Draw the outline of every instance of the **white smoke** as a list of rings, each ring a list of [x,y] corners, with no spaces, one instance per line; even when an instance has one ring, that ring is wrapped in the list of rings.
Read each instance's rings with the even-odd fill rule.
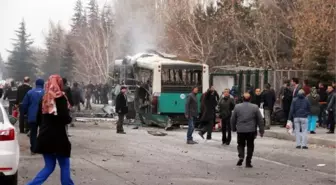
[[[158,48],[160,33],[163,33],[163,24],[157,16],[158,14],[158,5],[156,1],[150,0],[115,0],[114,6],[115,10],[116,18],[115,27],[117,35],[116,36],[117,43],[120,43],[121,47],[126,47],[128,54],[133,54],[144,51],[148,49],[156,49]]]

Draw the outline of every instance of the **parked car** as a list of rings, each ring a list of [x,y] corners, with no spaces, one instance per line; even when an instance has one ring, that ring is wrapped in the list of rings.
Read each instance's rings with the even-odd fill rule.
[[[1,102],[0,103],[0,184],[7,185],[18,185],[18,169],[20,154],[19,144],[16,130],[14,126],[17,120],[11,116],[8,116]]]

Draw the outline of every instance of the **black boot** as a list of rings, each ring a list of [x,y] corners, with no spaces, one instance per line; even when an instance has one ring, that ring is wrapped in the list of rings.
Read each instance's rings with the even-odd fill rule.
[[[252,164],[250,163],[252,162],[246,162],[246,168],[253,168]]]
[[[244,159],[239,159],[236,165],[238,166],[242,166]]]

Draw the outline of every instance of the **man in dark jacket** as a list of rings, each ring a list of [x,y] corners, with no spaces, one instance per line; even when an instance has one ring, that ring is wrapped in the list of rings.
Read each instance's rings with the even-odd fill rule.
[[[323,127],[327,127],[327,117],[326,113],[327,103],[328,96],[327,89],[324,84],[325,83],[320,82],[319,85],[318,93],[320,98],[319,102],[320,106],[320,111],[318,119],[318,123]]]
[[[18,90],[16,86],[15,87],[15,82],[13,81],[10,82],[10,88],[9,86],[5,92],[3,99],[6,100],[7,98],[9,102],[9,106],[8,111],[9,115],[12,115],[12,112],[16,102],[17,96],[17,90]],[[22,129],[22,132],[21,132],[21,129],[20,131],[21,133],[25,133],[24,132],[24,129]]]
[[[292,93],[293,91],[293,97],[294,99],[297,95],[299,90],[302,88],[300,84],[299,83],[299,79],[297,78],[292,78],[291,83],[293,89]]]
[[[1,99],[4,93],[4,88],[1,84],[0,86],[0,99]]]
[[[72,98],[72,94],[70,86],[69,86],[66,78],[62,78],[63,84],[64,84],[63,91],[65,94],[67,98],[69,103],[71,106],[71,107],[75,105],[74,104]]]
[[[84,104],[84,100],[82,96],[80,88],[79,89],[78,84],[76,81],[73,85],[72,90],[71,88],[72,100],[74,107],[76,107],[78,112],[81,110],[80,105],[80,103]]]
[[[116,100],[116,111],[118,114],[117,131],[118,134],[126,134],[126,132],[124,132],[123,125],[124,120],[125,116],[128,112],[128,105],[127,96],[126,94],[127,88],[123,86],[122,88],[121,86],[120,93],[117,95]]]
[[[225,89],[223,93],[224,96],[220,99],[218,104],[220,117],[221,117],[222,129],[222,144],[230,145],[231,139],[231,127],[230,120],[232,112],[235,106],[234,99],[230,97],[230,91],[229,89]]]
[[[253,96],[252,97],[251,103],[257,105],[259,108],[262,102],[262,99],[261,90],[262,89],[258,88],[254,90],[256,91],[255,92]]]
[[[251,168],[253,167],[251,163],[252,158],[254,149],[254,141],[256,137],[257,127],[259,127],[259,133],[262,138],[264,133],[264,128],[263,119],[258,107],[250,102],[251,97],[249,93],[244,93],[243,98],[243,103],[236,105],[234,109],[231,117],[231,121],[232,131],[237,131],[238,153],[239,159],[236,166],[241,166],[244,160],[245,154],[245,146],[247,145],[246,167]]]
[[[92,96],[94,89],[94,87],[91,81],[90,81],[88,85],[86,87],[85,100],[86,98],[86,105],[85,109],[88,110],[88,109],[92,110],[91,101]]]
[[[274,92],[271,88],[270,84],[266,84],[265,87],[265,89],[262,94],[262,102],[264,110],[265,120],[265,129],[270,129],[271,123],[271,117],[273,110],[276,99],[275,93]]]
[[[25,117],[24,110],[22,104],[22,102],[27,92],[33,88],[29,85],[30,79],[29,77],[25,77],[24,79],[24,83],[18,87],[17,94],[16,102],[16,106],[19,106],[19,113],[20,111],[19,118],[19,123],[20,133],[28,132],[29,128],[27,123],[25,123]]]
[[[219,96],[218,95],[213,87],[211,87],[204,96],[202,102],[201,106],[203,107],[202,112],[203,110],[201,119],[203,128],[199,131],[199,135],[203,138],[204,138],[204,134],[207,133],[207,140],[211,140],[212,139],[212,135],[213,125],[215,124],[216,112],[217,101]]]
[[[30,135],[31,154],[33,155],[35,150],[38,126],[37,124],[36,117],[38,113],[39,105],[44,94],[44,80],[42,79],[37,79],[35,85],[36,83],[36,87],[33,89],[28,91],[24,98],[22,103],[23,109],[24,112],[21,112],[28,115],[28,124],[30,128]]]
[[[298,91],[297,98],[296,97],[293,101],[291,105],[290,112],[288,120],[293,120],[294,122],[294,128],[296,139],[296,148],[299,149],[308,149],[307,144],[307,139],[308,121],[308,117],[311,113],[310,108],[310,104],[308,100],[305,96],[305,91],[302,89]]]
[[[187,140],[187,144],[196,144],[198,143],[194,141],[192,136],[195,126],[194,128],[194,123],[197,118],[199,114],[198,107],[198,102],[197,97],[198,91],[198,87],[194,87],[192,90],[192,91],[187,97],[185,105],[185,116],[188,120]]]
[[[327,109],[326,109],[328,113],[328,117],[329,131],[326,133],[330,134],[334,134],[335,129],[336,107],[336,92],[334,90],[333,86],[328,86],[328,98],[327,102],[328,104]]]

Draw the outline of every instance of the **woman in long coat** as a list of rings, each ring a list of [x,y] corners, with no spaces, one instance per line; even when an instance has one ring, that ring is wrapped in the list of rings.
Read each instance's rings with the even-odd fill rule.
[[[204,134],[207,133],[207,140],[211,140],[212,139],[211,136],[215,118],[215,111],[217,104],[217,99],[214,89],[209,89],[204,96],[201,103],[202,108],[202,112],[201,121],[203,123],[203,127],[200,132],[199,130],[199,135],[203,138],[204,138]]]
[[[70,116],[69,111],[70,105],[63,91],[63,83],[62,79],[58,74],[50,76],[45,88],[45,94],[43,97],[37,117],[37,122],[40,128],[38,138],[37,136],[37,141],[35,153],[42,154],[45,162],[45,166],[44,167],[31,182],[26,185],[39,185],[44,183],[52,173],[54,171],[56,164],[57,160],[61,170],[61,185],[72,185],[74,184],[71,178],[70,164],[71,144],[67,135],[65,126],[71,123],[72,118]]]

